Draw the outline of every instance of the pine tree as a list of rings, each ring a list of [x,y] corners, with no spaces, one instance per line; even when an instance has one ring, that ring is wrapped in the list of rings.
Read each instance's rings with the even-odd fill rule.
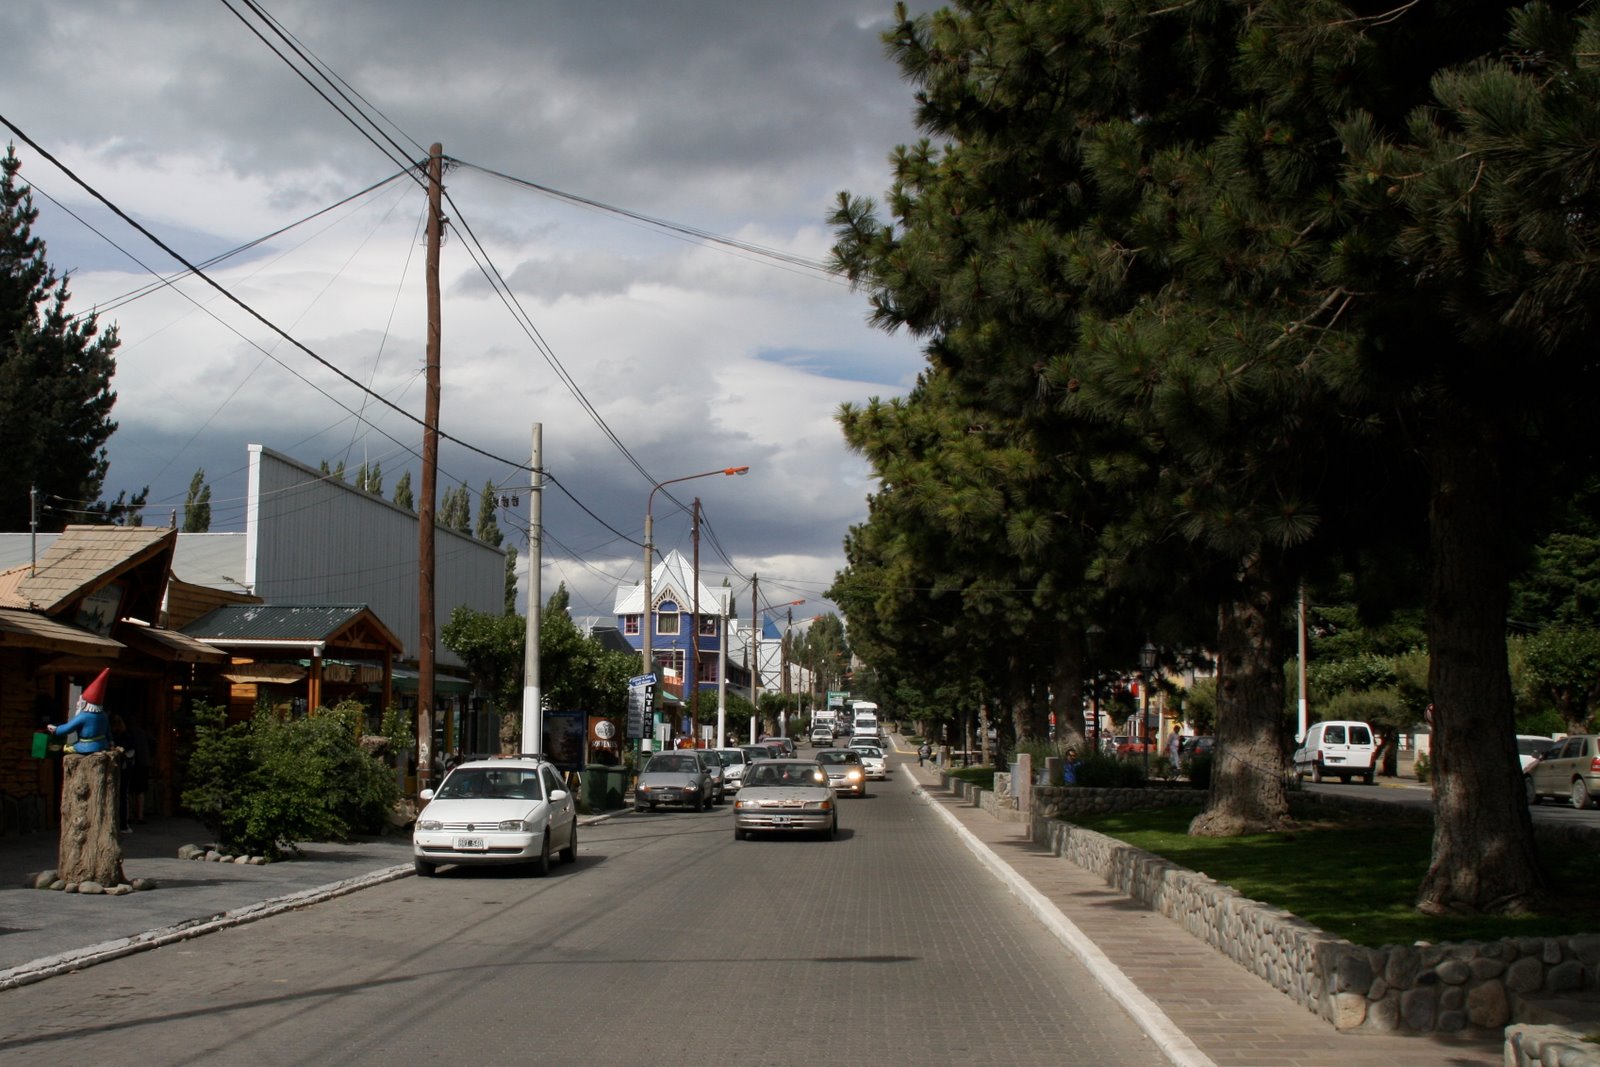
[[[70,298],[66,278],[57,275],[46,259],[46,244],[31,233],[38,214],[28,187],[17,179],[21,163],[10,145],[0,163],[0,457],[0,530],[23,530],[29,528],[32,490],[50,507],[42,511],[41,526],[55,530],[89,512],[105,520],[129,521],[128,505],[121,498],[113,504],[97,504],[109,465],[105,445],[117,425],[109,418],[117,396],[111,388],[118,338],[114,326],[101,334],[93,314],[75,320],[66,309]]]
[[[503,541],[503,535],[497,523],[498,497],[492,483],[486,481],[481,494],[475,536],[479,540],[499,548]]]
[[[396,482],[392,502],[411,511],[415,511],[415,505],[411,485],[411,475],[408,469]]]
[[[205,483],[205,472],[203,468],[197,470],[192,478],[185,501],[182,531],[190,533],[208,532],[211,520],[211,487]]]

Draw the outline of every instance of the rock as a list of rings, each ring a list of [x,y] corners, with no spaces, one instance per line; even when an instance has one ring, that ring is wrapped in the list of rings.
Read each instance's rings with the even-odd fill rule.
[[[158,888],[158,884],[154,879],[144,878],[135,878],[130,884],[133,891],[146,891]]]
[[[1403,993],[1401,997],[1401,1016],[1407,1028],[1414,1031],[1427,1032],[1433,1030],[1437,1015],[1437,987],[1421,987]]]
[[[1365,952],[1349,952],[1339,957],[1334,988],[1334,993],[1361,992],[1364,1005],[1366,992],[1371,986],[1374,978],[1373,969]]]
[[[1367,1017],[1369,1027],[1384,1032],[1396,1031],[1400,1025],[1400,1003],[1398,995],[1390,994],[1370,1004]]]
[[[78,886],[78,893],[83,894],[97,895],[106,893],[106,887],[97,882],[90,880],[82,881]]]
[[[63,888],[63,892],[74,893],[78,892],[79,887],[77,882],[66,882]]]
[[[232,862],[238,865],[248,865],[251,861],[251,857],[247,855],[242,855],[234,858]]]
[[[1504,984],[1509,991],[1521,994],[1532,993],[1542,988],[1544,981],[1544,966],[1537,957],[1527,956],[1514,961],[1506,970]]]
[[[1385,969],[1384,976],[1390,986],[1400,988],[1409,988],[1413,983],[1421,965],[1420,954],[1416,948],[1408,946],[1397,946],[1390,951]]]
[[[207,850],[204,855],[204,860],[213,862],[221,859],[221,854],[214,850]]]
[[[1439,980],[1447,985],[1456,986],[1464,984],[1471,977],[1471,970],[1467,962],[1457,959],[1447,959],[1440,962],[1435,970]]]
[[[1474,1026],[1490,1029],[1500,1029],[1510,1021],[1509,1002],[1503,985],[1497,981],[1488,981],[1477,986],[1468,993],[1466,1004],[1467,1015]]]
[[[1505,964],[1502,959],[1485,956],[1480,956],[1471,961],[1470,968],[1473,979],[1481,981],[1497,977],[1505,971]],[[1485,945],[1485,949],[1492,947]]]
[[[116,896],[125,895],[133,892],[132,885],[125,883],[105,888],[105,894]]]
[[[1368,1003],[1364,995],[1358,993],[1344,992],[1335,995],[1332,1004],[1334,1017],[1330,1020],[1337,1029],[1343,1031],[1358,1028],[1367,1020]]]
[[[265,865],[269,862],[265,856],[252,856],[249,860],[250,864],[260,866]]]
[[[1465,1013],[1461,1011],[1442,1011],[1439,1016],[1437,1029],[1442,1032],[1454,1033],[1465,1028],[1467,1021]]]
[[[1568,960],[1549,969],[1545,977],[1545,988],[1550,992],[1568,992],[1580,989],[1583,983],[1584,971],[1582,964],[1576,960]]]
[[[192,860],[205,857],[206,849],[201,846],[193,844],[186,844],[179,847],[177,854],[177,858],[181,860]]]
[[[42,871],[32,877],[31,884],[33,888],[44,889],[50,888],[58,879],[58,871],[51,869],[50,870]]]
[[[56,880],[52,881],[48,888],[55,891],[65,891],[67,884],[62,880],[58,878]]]

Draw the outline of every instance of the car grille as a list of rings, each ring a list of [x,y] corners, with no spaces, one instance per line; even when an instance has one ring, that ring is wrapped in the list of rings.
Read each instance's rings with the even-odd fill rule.
[[[760,808],[794,809],[803,808],[805,801],[797,799],[789,800],[764,800],[760,801]]]
[[[490,822],[463,822],[442,822],[440,826],[441,832],[464,833],[471,833],[494,832],[498,830],[498,821]]]

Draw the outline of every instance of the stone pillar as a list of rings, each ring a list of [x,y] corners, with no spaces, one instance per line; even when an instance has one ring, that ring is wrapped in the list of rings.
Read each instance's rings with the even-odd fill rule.
[[[94,882],[107,887],[124,884],[122,856],[118,839],[121,749],[112,749],[87,755],[67,754],[63,757],[63,786],[58,857],[58,876],[69,883]]]
[[[1033,781],[1032,756],[1028,753],[1017,754],[1012,788],[1017,798],[1017,810],[1022,813],[1028,813],[1032,807]]]
[[[1064,759],[1059,756],[1048,756],[1045,760],[1045,774],[1047,785],[1056,786],[1063,784],[1063,771]]]

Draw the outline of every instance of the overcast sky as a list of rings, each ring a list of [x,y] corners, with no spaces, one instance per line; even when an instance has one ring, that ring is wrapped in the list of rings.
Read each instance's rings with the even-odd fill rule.
[[[882,49],[893,0],[616,0],[606,3],[475,0],[271,0],[264,9],[391,123],[386,129],[413,160],[434,140],[463,164],[446,174],[452,223],[442,254],[442,431],[495,456],[527,463],[532,422],[542,422],[545,466],[616,534],[554,490],[546,491],[545,593],[566,581],[576,615],[608,615],[617,585],[639,581],[644,514],[652,483],[731,465],[750,465],[748,477],[693,480],[671,490],[685,503],[698,494],[730,569],[708,537],[701,546],[702,579],[715,589],[728,577],[747,616],[749,574],[760,573],[762,601],[799,618],[834,609],[821,596],[842,563],[841,541],[872,488],[866,465],[845,448],[833,417],[839,404],[906,393],[922,363],[915,341],[868,327],[866,299],[835,278],[529,190],[485,170],[815,262],[826,260],[832,238],[825,221],[839,191],[882,198],[893,146],[915,141],[912,92]],[[269,233],[400,171],[250,30],[268,31],[240,0],[10,0],[0,8],[0,114],[183,255],[197,262]],[[212,488],[213,530],[242,529],[246,445],[257,442],[310,464],[380,462],[387,496],[404,470],[420,488],[420,428],[317,363],[200,281],[192,279],[104,312],[121,333],[107,497],[150,485],[149,523],[166,523],[200,467]],[[425,327],[423,191],[403,178],[216,267],[211,276],[296,340],[406,412],[422,416]],[[17,144],[54,267],[72,273],[73,310],[110,305],[174,263],[25,144]],[[469,225],[557,363],[647,474],[639,472],[583,407],[472,260]],[[441,447],[440,488],[467,483],[475,509],[484,482],[516,486],[514,469],[447,442]],[[691,552],[688,516],[659,492],[653,506],[657,550]],[[500,513],[501,526],[525,552],[526,492],[519,513]],[[79,213],[102,238],[42,194]]]

